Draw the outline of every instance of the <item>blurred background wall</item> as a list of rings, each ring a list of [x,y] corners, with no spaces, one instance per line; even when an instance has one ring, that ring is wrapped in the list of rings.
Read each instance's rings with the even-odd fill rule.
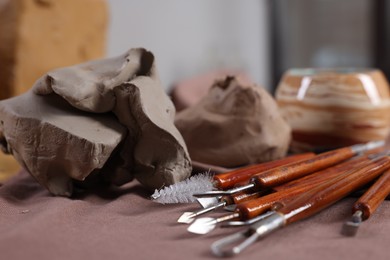
[[[267,36],[269,32],[269,2],[262,0],[247,0],[243,1],[229,0],[216,0],[212,1],[206,0],[189,1],[173,0],[148,0],[144,1],[134,0],[108,0],[111,18],[108,34],[108,43],[107,56],[119,55],[130,47],[142,46],[153,51],[156,56],[159,71],[164,86],[168,91],[176,81],[221,68],[244,70],[257,82],[266,87],[270,87],[270,43]]]
[[[387,72],[387,49],[389,21],[389,4],[384,0],[250,0],[243,1],[227,0],[210,1],[206,0],[190,1],[171,0],[163,1],[154,0],[142,1],[108,0],[111,16],[108,41],[108,56],[116,55],[133,46],[144,46],[156,53],[158,65],[165,88],[170,89],[173,83],[179,80],[215,69],[224,68],[231,68],[244,70],[256,81],[272,92],[284,71],[292,67],[378,67]]]

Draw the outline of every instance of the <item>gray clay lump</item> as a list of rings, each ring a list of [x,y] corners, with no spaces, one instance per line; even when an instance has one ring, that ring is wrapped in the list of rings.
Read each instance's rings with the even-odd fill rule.
[[[118,185],[128,182],[135,178],[148,188],[153,189],[178,182],[188,177],[191,172],[190,158],[182,136],[174,125],[175,110],[173,104],[162,88],[157,72],[153,54],[145,49],[132,49],[118,57],[93,61],[51,71],[39,79],[28,93],[8,100],[0,101],[0,144],[5,151],[12,153],[19,162],[43,185],[55,195],[71,196],[73,189],[73,180],[83,181],[90,175],[97,175]]]

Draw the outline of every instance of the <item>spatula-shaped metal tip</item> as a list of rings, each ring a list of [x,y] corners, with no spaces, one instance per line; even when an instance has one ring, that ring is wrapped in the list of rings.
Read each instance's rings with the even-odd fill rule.
[[[184,212],[179,218],[177,221],[179,223],[189,224],[193,222],[195,216],[193,212]]]
[[[345,236],[351,236],[351,237],[356,235],[359,227],[360,223],[352,222],[353,221],[348,221],[346,222],[345,222],[342,228],[342,229],[341,233]]]
[[[213,230],[215,228],[216,224],[216,222],[214,218],[206,217],[204,218],[200,218],[195,220],[193,224],[192,224],[186,229],[190,232],[196,234],[206,234]]]
[[[210,197],[206,198],[198,198],[196,199],[198,203],[203,207],[201,208],[208,208],[212,206],[213,206],[219,202],[219,198],[221,197]]]
[[[355,212],[349,221],[345,222],[342,228],[342,229],[341,233],[346,236],[355,236],[362,221],[362,218],[363,212],[359,210]]]

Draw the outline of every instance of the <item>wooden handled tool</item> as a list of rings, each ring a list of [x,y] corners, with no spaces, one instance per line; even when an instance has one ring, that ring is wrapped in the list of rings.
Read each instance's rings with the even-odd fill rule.
[[[299,196],[283,207],[282,207],[262,220],[255,223],[246,231],[237,233],[215,242],[211,247],[214,254],[220,256],[229,256],[240,253],[244,249],[261,237],[263,237],[277,229],[294,222],[308,217],[314,214],[337,201],[357,189],[378,177],[382,172],[390,168],[390,158],[386,156],[375,160],[371,163],[354,171],[352,174],[341,175],[331,181],[322,184]],[[245,240],[236,246],[226,249],[226,246],[241,240]]]
[[[311,158],[292,163],[265,171],[257,174],[252,177],[247,185],[239,187],[226,191],[209,191],[204,193],[192,194],[196,197],[209,197],[227,195],[233,194],[237,192],[251,189],[256,190],[277,186],[295,179],[297,179],[307,175],[339,163],[352,157],[355,155],[384,145],[384,141],[377,141],[338,149],[317,155]]]
[[[372,163],[357,170],[354,173],[347,176],[339,176],[331,185],[327,184],[321,185],[297,198],[287,206],[282,208],[278,213],[284,215],[286,224],[288,224],[303,219],[312,215],[334,203],[378,177],[381,174],[390,167],[390,157],[386,156],[375,160]]]
[[[322,170],[316,172],[306,176],[286,183],[272,188],[272,189],[276,191],[280,191],[292,188],[297,186],[304,185],[307,183],[321,183],[324,179],[329,179],[338,175],[342,172],[346,170],[355,168],[359,166],[363,162],[367,162],[371,161],[370,156],[368,155],[364,155],[355,157],[341,163]]]
[[[227,189],[232,188],[238,184],[248,180],[254,175],[258,173],[266,171],[280,166],[310,158],[314,157],[316,153],[305,153],[301,154],[293,155],[277,160],[273,161],[242,168],[232,171],[220,174],[216,174],[214,177],[215,187],[219,189]]]
[[[201,218],[196,220],[188,229],[188,231],[198,234],[204,234],[209,232],[215,228],[216,224],[229,220],[235,219],[246,220],[254,218],[274,207],[277,202],[278,206],[288,203],[291,199],[312,189],[318,185],[318,180],[311,182],[305,182],[301,185],[297,185],[294,187],[277,192],[255,199],[238,204],[237,205],[234,213],[215,219],[211,218]],[[339,168],[339,177],[354,173],[356,169],[351,170],[348,166],[343,168]],[[355,165],[360,167],[374,164],[371,160],[367,159],[366,161],[362,161]],[[333,175],[322,174],[322,182],[326,182],[335,178]],[[237,222],[233,222],[232,225],[237,226]]]
[[[293,196],[313,187],[320,183],[327,181],[353,168],[359,167],[366,163],[372,162],[367,155],[363,155],[339,164],[317,172],[313,174],[288,183],[283,185],[272,188],[275,191],[283,191],[287,190],[285,193],[277,192],[259,199],[267,192],[263,191],[252,193],[241,192],[236,194],[222,196],[220,200],[214,199],[213,205],[195,212],[184,212],[178,220],[179,223],[192,223],[195,217],[202,215],[218,208],[236,204],[236,208],[239,208],[235,210],[241,212],[240,216],[244,219],[251,219],[263,213],[267,210],[271,209],[272,205],[277,202],[282,203],[287,203],[289,199],[293,198]],[[227,226],[233,225],[237,226],[239,223],[233,222],[226,225]]]
[[[280,189],[275,187],[276,192],[268,195],[239,204],[237,206],[236,212],[240,213],[240,218],[248,219],[253,218],[261,214],[270,209],[278,203],[278,207],[286,205],[297,196],[306,192],[320,185],[322,185],[334,180],[336,178],[340,178],[340,176],[346,176],[355,172],[358,167],[363,167],[372,164],[372,160],[371,160],[365,156],[354,160],[337,165],[315,173],[315,178],[308,178],[299,182],[298,180],[287,188],[283,187]]]
[[[360,227],[361,222],[367,219],[371,216],[390,193],[390,170],[385,171],[381,177],[365,192],[353,206],[353,215],[351,219],[344,224],[342,231],[343,234],[347,236],[352,236],[356,235],[359,225]]]
[[[182,223],[189,224],[193,222],[194,218],[214,210],[223,207],[234,204],[242,203],[243,202],[258,198],[263,195],[264,195],[264,191],[257,191],[259,192],[251,193],[245,193],[243,192],[235,194],[228,196],[223,196],[220,200],[216,199],[214,205],[212,205],[203,209],[193,212],[185,212],[181,215],[177,221],[178,223]]]

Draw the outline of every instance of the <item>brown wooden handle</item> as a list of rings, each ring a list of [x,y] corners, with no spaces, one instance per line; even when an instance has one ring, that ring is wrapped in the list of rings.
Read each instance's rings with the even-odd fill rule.
[[[295,188],[273,193],[259,198],[238,204],[236,210],[240,215],[241,219],[250,219],[255,217],[259,215],[272,208],[275,203],[283,204],[287,203],[296,196],[303,193],[307,191],[314,186],[309,185],[303,186]]]
[[[353,212],[360,210],[363,212],[362,218],[365,220],[369,218],[390,193],[390,170],[385,171],[381,177],[365,192],[354,205]]]
[[[222,196],[221,201],[225,201],[226,203],[226,205],[238,204],[251,200],[256,199],[262,196],[268,192],[264,190],[261,191],[259,191],[252,193],[240,192],[232,195]]]
[[[240,213],[240,216],[245,219],[256,217],[272,207],[277,203],[279,206],[283,206],[293,199],[297,196],[306,192],[324,183],[328,183],[341,176],[345,177],[345,176],[354,172],[351,168],[357,169],[357,167],[363,167],[372,163],[372,161],[365,156],[360,158],[355,159],[348,163],[344,163],[342,168],[340,165],[328,168],[317,173],[322,173],[315,178],[310,179],[300,182],[293,186],[259,198],[237,205],[237,212]],[[354,165],[355,167],[351,166]]]
[[[349,174],[341,175],[336,178],[313,189],[299,196],[284,207],[279,210],[280,213],[285,215],[286,220],[286,224],[291,223],[310,216],[330,205],[336,202],[340,199],[373,180],[390,167],[390,157],[383,157],[376,160],[366,166],[354,171]]]
[[[311,158],[297,162],[292,163],[276,168],[263,172],[251,178],[251,182],[255,184],[258,189],[265,188],[273,187],[299,178],[331,166],[341,162],[352,157],[355,153],[350,147],[342,148],[317,155]]]
[[[359,167],[372,161],[367,156],[363,155],[363,156],[356,157],[336,165],[327,168],[306,176],[286,183],[272,188],[275,191],[280,191],[292,188],[298,186],[305,185],[309,183],[320,183],[331,179],[341,174],[350,169]]]
[[[278,160],[250,166],[225,173],[215,175],[214,177],[215,187],[219,189],[228,189],[233,187],[242,182],[247,181],[254,175],[267,170],[294,162],[314,157],[316,155],[313,153],[304,153],[302,154],[292,155]]]

